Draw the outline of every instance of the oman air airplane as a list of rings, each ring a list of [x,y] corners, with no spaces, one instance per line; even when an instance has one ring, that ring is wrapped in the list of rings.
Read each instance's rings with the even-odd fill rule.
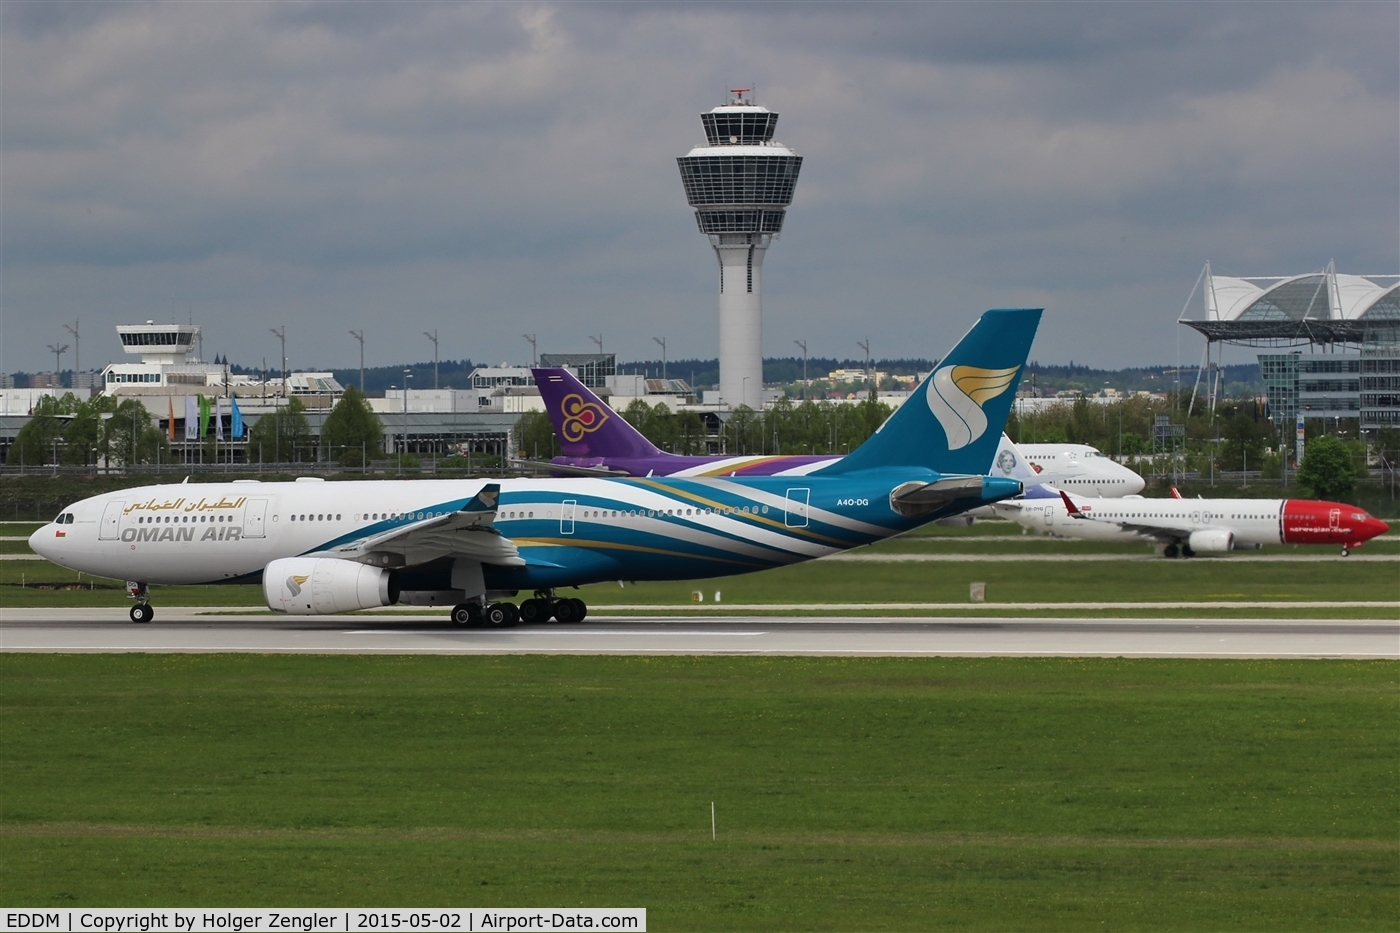
[[[1061,537],[1109,541],[1153,543],[1162,546],[1163,555],[1170,558],[1260,548],[1267,544],[1317,544],[1340,545],[1342,557],[1352,549],[1387,531],[1389,526],[1357,507],[1338,502],[1302,500],[1148,498],[1134,497],[1115,499],[1071,497],[1062,491],[1057,499],[1021,499],[993,504],[993,511],[1028,528]]]
[[[659,449],[566,369],[538,368],[533,371],[544,405],[560,440],[562,455],[550,461],[556,472],[566,474],[638,476],[804,476],[834,464],[841,457],[833,455],[686,456],[667,453]],[[1003,434],[989,474],[1025,481],[1028,487],[1052,482],[1086,494],[1121,496],[1138,493],[1145,486],[1141,477],[1091,448],[1068,445],[1034,445],[1046,449],[1040,456],[1041,464]],[[1031,489],[1029,495],[1058,495],[1053,490]]]
[[[810,560],[887,538],[934,520],[1021,493],[1020,481],[987,475],[1041,314],[1035,309],[988,310],[917,391],[864,445],[838,461],[801,476],[719,476],[321,482],[307,477],[291,483],[238,482],[149,486],[88,498],[70,506],[29,539],[35,552],[63,566],[98,576],[128,580],[133,622],[151,621],[150,585],[260,582],[269,608],[309,616],[394,605],[451,605],[453,623],[508,625],[518,620],[576,622],[587,613],[580,599],[556,597],[557,589],[613,580],[678,580],[738,574]],[[523,591],[534,593],[518,607],[506,599]]]

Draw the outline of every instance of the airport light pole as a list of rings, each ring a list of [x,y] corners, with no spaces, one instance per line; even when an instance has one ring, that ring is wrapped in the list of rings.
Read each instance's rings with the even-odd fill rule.
[[[434,389],[439,389],[438,370],[438,362],[439,356],[438,354],[439,342],[436,328],[433,332],[424,332],[424,336],[428,338],[432,343],[434,347]]]
[[[861,347],[865,352],[865,375],[868,384],[871,379],[870,371],[871,365],[869,339],[867,336],[864,341],[858,341],[857,346]]]
[[[58,381],[58,387],[61,387],[61,355],[68,350],[68,345],[49,344],[47,349],[56,355],[56,364],[55,377]]]
[[[532,369],[538,366],[537,338],[537,334],[525,334],[521,336],[532,346]]]
[[[402,474],[403,460],[408,451],[408,406],[409,382],[413,376],[410,369],[404,369],[404,379],[405,383],[403,393],[403,450],[399,460],[399,473]]]
[[[802,374],[803,386],[802,397],[805,401],[805,392],[807,385],[807,360],[808,352],[807,343],[802,340],[794,340],[793,343],[801,348],[803,355],[803,365]]]
[[[281,328],[269,328],[270,332],[279,338],[281,349],[281,358],[282,394],[284,401],[287,395],[287,364],[285,344],[285,336],[286,328],[284,324]]]
[[[349,333],[359,342],[360,348],[360,358],[359,381],[358,389],[362,395],[365,394],[364,375],[364,339],[363,330],[350,330]]]
[[[663,381],[667,380],[667,357],[666,338],[662,337],[653,337],[654,342],[660,345],[663,351]]]
[[[595,337],[590,334],[589,339],[598,347],[598,351],[600,355],[604,352],[603,343],[603,336],[601,333]]]
[[[79,328],[80,320],[76,320],[72,326],[65,323],[64,328],[70,332],[74,338],[74,350],[75,368],[73,385],[72,388],[77,389],[77,378],[78,374],[81,370],[80,363],[80,345]]]

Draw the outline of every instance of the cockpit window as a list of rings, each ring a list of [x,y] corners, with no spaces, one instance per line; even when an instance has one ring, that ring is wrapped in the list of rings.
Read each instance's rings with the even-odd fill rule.
[[[54,524],[70,524],[74,522],[74,517],[73,513],[62,513],[54,519]]]

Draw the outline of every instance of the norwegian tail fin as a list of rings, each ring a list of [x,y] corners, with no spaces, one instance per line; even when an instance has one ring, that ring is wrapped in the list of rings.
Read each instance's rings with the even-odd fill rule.
[[[564,456],[586,458],[638,458],[658,456],[662,453],[619,414],[612,409],[567,370],[560,368],[537,368],[532,371],[543,402],[560,442]]]
[[[848,456],[817,473],[830,476],[889,466],[922,467],[944,474],[989,474],[1043,309],[996,309],[987,311],[940,364],[873,436]]]

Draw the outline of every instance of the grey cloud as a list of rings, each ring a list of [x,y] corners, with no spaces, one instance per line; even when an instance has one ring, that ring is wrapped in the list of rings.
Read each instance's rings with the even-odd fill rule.
[[[1206,257],[1241,271],[1309,270],[1331,258],[1358,272],[1396,267],[1400,188],[1395,5],[1387,4],[71,4],[4,5],[5,304],[3,366],[39,368],[56,319],[83,317],[88,335],[124,320],[193,315],[208,324],[206,350],[251,360],[265,352],[262,327],[288,322],[294,333],[325,335],[307,364],[349,359],[340,324],[377,333],[373,360],[420,358],[423,328],[454,334],[450,356],[520,357],[522,327],[548,335],[553,349],[580,348],[600,329],[623,355],[650,355],[650,333],[663,331],[688,355],[715,352],[714,262],[683,201],[673,159],[700,140],[698,116],[735,80],[758,82],[762,101],[782,112],[779,137],[807,157],[786,233],[765,266],[767,352],[786,353],[794,336],[836,353],[866,333],[892,347],[919,336],[922,355],[942,352],[942,336],[985,306],[1041,301],[1053,309],[1036,355],[1118,363],[1158,362],[1175,341],[1174,317]]]

